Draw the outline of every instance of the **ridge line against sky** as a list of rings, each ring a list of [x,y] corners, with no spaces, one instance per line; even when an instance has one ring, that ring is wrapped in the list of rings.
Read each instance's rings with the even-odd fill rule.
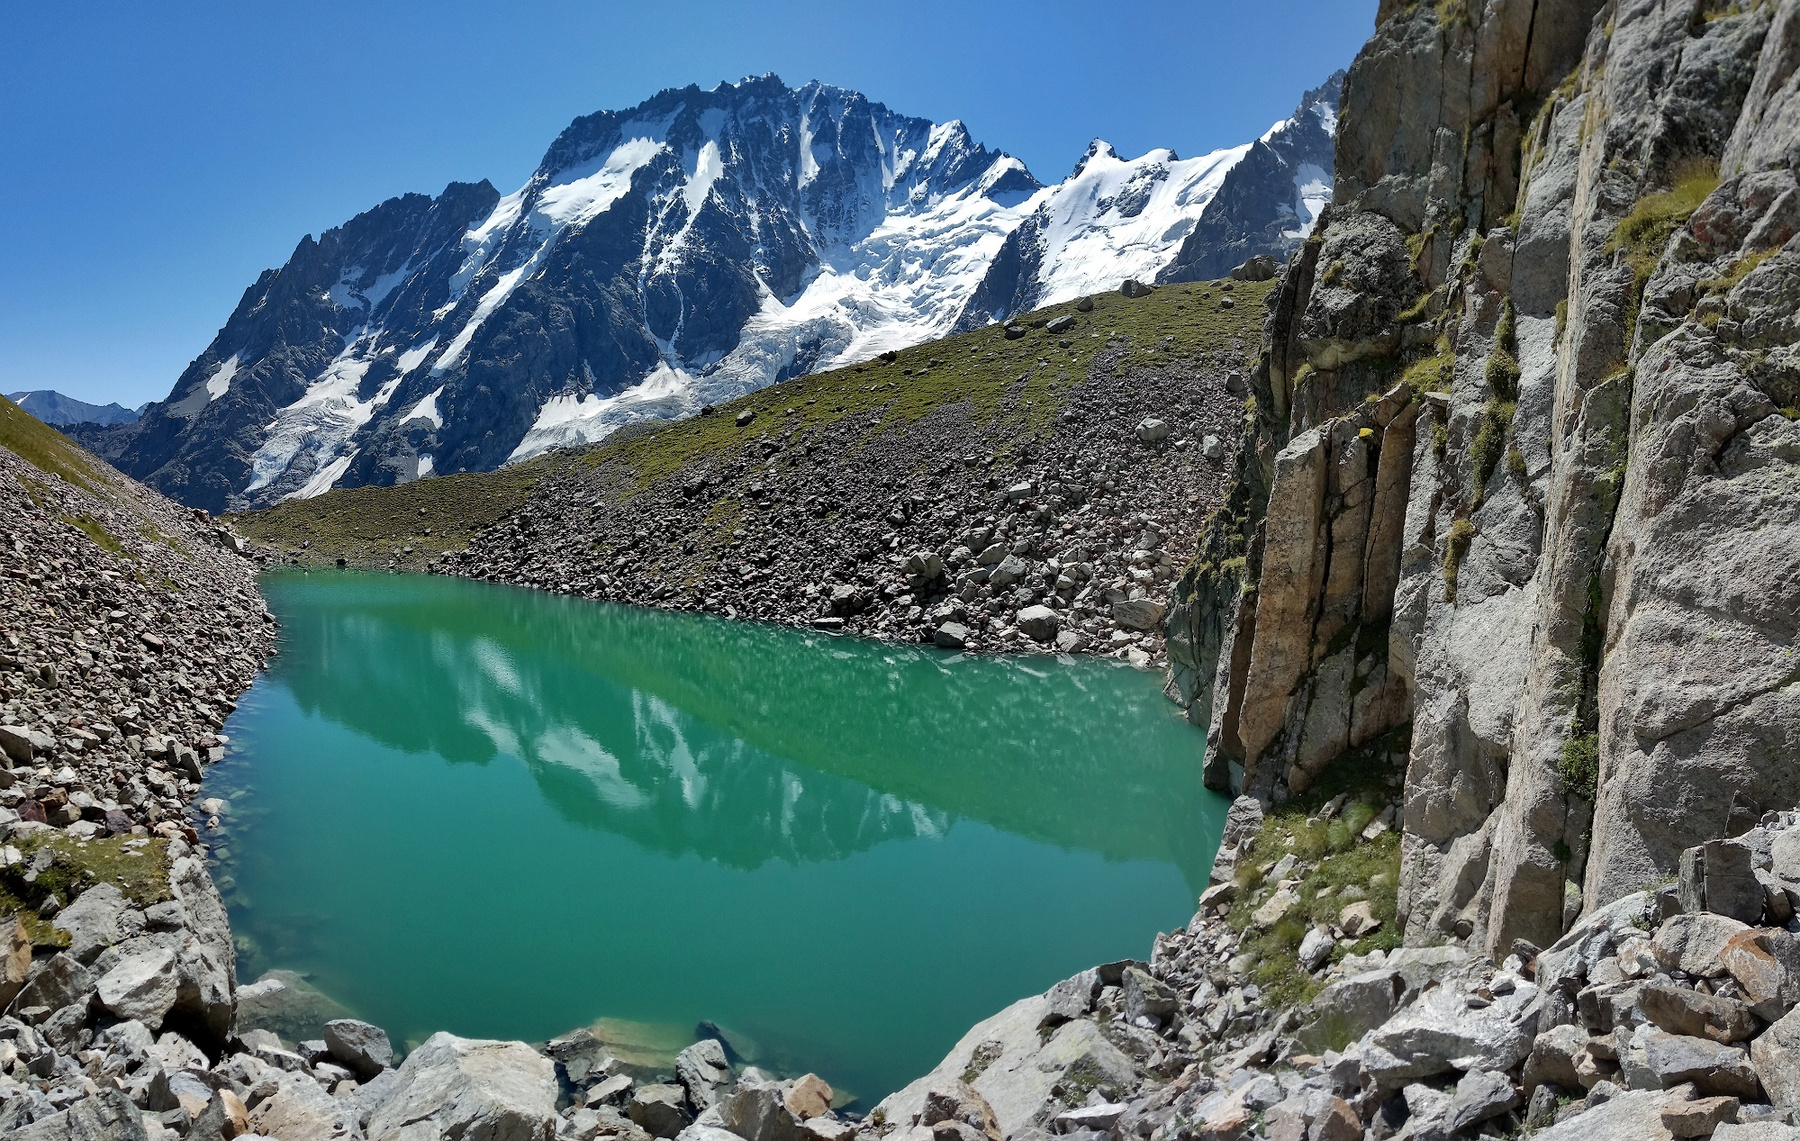
[[[1047,184],[1064,178],[1096,136],[1130,157],[1164,146],[1186,157],[1250,141],[1292,111],[1301,93],[1348,63],[1373,27],[1376,0],[1267,0],[1253,7],[1219,2],[851,5],[674,0],[655,4],[354,4],[338,1],[269,6],[103,4],[76,9],[14,8],[0,49],[1,216],[8,219],[6,271],[0,274],[0,391],[51,388],[95,404],[162,399],[262,271],[282,265],[304,234],[316,235],[393,196],[488,179],[504,194],[523,184],[557,133],[579,115],[634,106],[660,90],[774,72],[793,87],[814,79],[856,90],[904,115],[963,120],[978,143],[1019,156]]]

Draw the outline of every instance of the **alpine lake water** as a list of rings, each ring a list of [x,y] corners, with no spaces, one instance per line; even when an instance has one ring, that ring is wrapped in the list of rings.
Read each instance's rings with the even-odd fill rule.
[[[1202,737],[1161,693],[1160,678],[1112,662],[1049,657],[977,658],[716,618],[618,606],[451,578],[378,574],[281,572],[263,578],[264,593],[283,626],[278,656],[230,719],[227,758],[209,771],[201,795],[229,802],[209,840],[239,946],[240,984],[274,969],[303,977],[319,1002],[381,1025],[405,1048],[435,1031],[537,1042],[588,1024],[628,1063],[668,1066],[705,1020],[721,1028],[741,1058],[778,1073],[817,1072],[865,1108],[934,1066],[972,1023],[1091,964],[1147,955],[1153,935],[1188,921],[1218,842],[1227,801],[1201,787]]]

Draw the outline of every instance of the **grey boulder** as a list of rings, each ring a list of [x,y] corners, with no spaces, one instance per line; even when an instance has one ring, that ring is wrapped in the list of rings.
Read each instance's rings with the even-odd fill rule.
[[[141,1022],[152,1031],[158,1029],[177,998],[179,979],[175,952],[167,947],[149,947],[128,956],[113,966],[97,981],[96,988],[100,1003],[108,1012],[121,1019]]]
[[[495,1141],[547,1141],[555,1133],[557,1089],[554,1063],[522,1043],[463,1039],[440,1031],[429,1038],[400,1067],[392,1096],[370,1116],[365,1132],[370,1141],[428,1141],[432,1139],[479,1138]]]
[[[351,1019],[335,1019],[324,1024],[323,1039],[327,1052],[334,1061],[362,1077],[371,1077],[392,1066],[393,1054],[389,1038],[384,1030],[367,1022]]]

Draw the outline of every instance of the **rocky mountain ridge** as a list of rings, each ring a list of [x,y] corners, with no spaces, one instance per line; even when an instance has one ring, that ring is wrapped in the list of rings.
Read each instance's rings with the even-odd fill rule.
[[[74,399],[54,390],[33,390],[8,394],[7,398],[44,423],[57,427],[86,423],[96,424],[104,426],[133,423],[138,417],[138,412],[115,403],[96,405]]]
[[[252,285],[219,335],[137,425],[76,431],[101,456],[180,501],[220,512],[318,494],[334,486],[388,485],[444,473],[488,470],[561,446],[591,442],[630,422],[686,415],[787,378],[927,341],[953,329],[1145,278],[1201,256],[1188,235],[1203,229],[1240,261],[1250,253],[1286,254],[1301,240],[1328,188],[1336,86],[1329,84],[1260,142],[1185,161],[1165,150],[1127,161],[1099,142],[1070,181],[1043,188],[1018,160],[975,143],[962,125],[904,117],[853,92],[812,82],[795,90],[768,76],[712,89],[667,90],[634,109],[584,116],[562,133],[525,186],[506,196],[485,182],[395,198],[297,248],[289,262]],[[1007,237],[1027,222],[1039,240],[1027,255]]]

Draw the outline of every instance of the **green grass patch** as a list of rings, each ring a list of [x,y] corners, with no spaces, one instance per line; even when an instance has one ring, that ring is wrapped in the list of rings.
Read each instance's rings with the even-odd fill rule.
[[[40,916],[39,910],[53,893],[65,907],[91,886],[105,882],[113,883],[134,906],[142,908],[171,898],[167,841],[157,836],[147,840],[125,836],[82,841],[60,832],[47,835],[27,836],[10,841],[23,854],[25,860],[0,872],[0,916],[17,911],[35,945],[53,947],[68,946],[69,938]],[[52,863],[30,883],[24,878],[45,847],[53,852]]]
[[[1620,223],[1608,243],[1608,252],[1622,252],[1634,275],[1634,283],[1627,310],[1626,345],[1634,339],[1637,310],[1643,287],[1654,270],[1668,240],[1719,184],[1716,160],[1694,158],[1675,169],[1671,189],[1643,196]]]
[[[559,461],[567,462],[566,454],[554,453],[548,457],[491,473],[448,475],[395,486],[335,490],[311,499],[292,501],[230,517],[239,532],[251,542],[271,544],[284,554],[296,550],[303,565],[327,565],[342,557],[351,565],[384,566],[394,558],[405,568],[416,569],[445,552],[465,548],[474,535],[523,505],[539,479]]]
[[[1779,251],[1779,247],[1774,247],[1769,249],[1755,252],[1739,260],[1720,277],[1703,280],[1700,284],[1701,290],[1708,295],[1723,295],[1728,293],[1752,271],[1764,261]]]
[[[1429,392],[1450,392],[1454,379],[1455,353],[1448,336],[1440,336],[1436,342],[1434,354],[1419,360],[1408,366],[1402,375],[1402,379],[1417,398]]]
[[[1312,926],[1335,924],[1343,907],[1356,899],[1368,899],[1381,926],[1363,939],[1340,942],[1333,958],[1401,945],[1397,910],[1400,849],[1398,829],[1391,829],[1371,842],[1359,837],[1395,794],[1389,782],[1396,772],[1389,755],[1405,752],[1411,725],[1403,725],[1376,741],[1335,758],[1308,792],[1268,812],[1248,854],[1239,859],[1238,898],[1226,921],[1241,937],[1239,953],[1253,953],[1258,959],[1250,974],[1272,1005],[1287,1005],[1308,1001],[1323,985],[1300,968],[1295,956],[1300,942]],[[1295,876],[1299,901],[1282,921],[1265,930],[1257,928],[1250,917],[1267,896],[1254,894],[1262,885],[1259,867],[1275,862],[1290,852],[1305,864],[1305,871]],[[1315,819],[1324,805],[1342,793],[1346,799],[1338,814],[1329,821]]]
[[[1505,450],[1507,438],[1516,412],[1516,403],[1491,397],[1484,409],[1469,449],[1475,501],[1478,505],[1484,500],[1486,488]]]

